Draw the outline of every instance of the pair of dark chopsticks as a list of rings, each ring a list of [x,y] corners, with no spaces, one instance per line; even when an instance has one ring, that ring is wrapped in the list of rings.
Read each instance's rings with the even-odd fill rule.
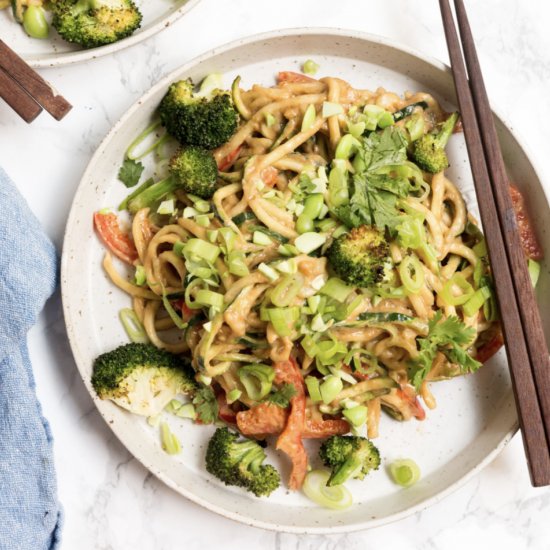
[[[440,0],[440,6],[473,177],[492,268],[519,420],[532,483],[536,486],[550,485],[550,359],[527,267],[527,263],[521,244],[514,211],[509,192],[509,185],[495,127],[463,1],[453,0],[462,43],[461,47],[448,0]]]
[[[26,122],[30,123],[45,109],[57,120],[61,120],[73,107],[60,95],[39,75],[0,39],[0,95]]]

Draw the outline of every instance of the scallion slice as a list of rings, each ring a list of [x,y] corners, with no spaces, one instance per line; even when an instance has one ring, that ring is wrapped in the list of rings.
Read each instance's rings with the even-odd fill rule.
[[[330,102],[324,101],[322,109],[322,114],[323,118],[327,118],[332,116],[336,116],[344,113],[344,110],[341,104]]]
[[[303,118],[301,127],[301,131],[304,132],[310,129],[313,125],[315,121],[316,115],[316,110],[314,105],[310,104],[306,110]]]
[[[313,403],[322,402],[322,397],[320,391],[320,384],[318,379],[312,376],[308,376],[305,378],[305,382],[310,399]]]
[[[350,507],[353,503],[351,493],[342,485],[332,487],[328,487],[327,484],[330,475],[327,471],[321,470],[312,470],[306,476],[303,486],[303,491],[306,496],[314,502],[324,507],[339,510],[343,510]]]
[[[415,484],[420,478],[421,474],[420,469],[416,463],[411,459],[400,459],[402,460],[397,460],[390,464],[389,469],[394,482],[404,487],[409,487]]]
[[[322,234],[313,232],[309,232],[301,234],[295,241],[294,245],[300,252],[304,254],[308,254],[312,252],[323,245],[326,241],[326,236]]]
[[[342,391],[343,387],[342,381],[339,377],[332,375],[328,375],[322,384],[320,384],[320,391],[323,402],[327,405],[335,399],[338,394]]]
[[[310,59],[309,59],[305,61],[303,65],[302,70],[305,74],[311,75],[315,75],[319,68],[319,66],[317,63]]]
[[[149,343],[150,340],[134,310],[129,308],[120,309],[119,316],[120,320],[130,340],[135,343]]]
[[[171,431],[169,425],[165,422],[161,422],[161,439],[162,447],[165,452],[169,454],[177,454],[181,452],[181,447],[180,443],[178,439]]]

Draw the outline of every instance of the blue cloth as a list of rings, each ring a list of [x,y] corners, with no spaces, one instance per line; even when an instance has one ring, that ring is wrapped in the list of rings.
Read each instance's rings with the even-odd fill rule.
[[[42,415],[41,408],[36,396],[34,379],[26,342],[27,332],[35,322],[45,302],[55,289],[57,276],[57,259],[54,246],[43,232],[38,221],[4,171],[0,167],[0,550],[56,550],[59,546],[62,513],[56,494],[56,481],[52,448],[52,438],[48,423]]]

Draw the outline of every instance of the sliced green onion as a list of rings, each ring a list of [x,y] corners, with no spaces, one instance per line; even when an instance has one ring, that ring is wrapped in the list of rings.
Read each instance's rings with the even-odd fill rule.
[[[273,367],[264,364],[256,363],[242,366],[238,371],[238,376],[246,391],[249,398],[256,401],[263,399],[271,390],[272,385],[275,375],[275,371]]]
[[[223,78],[221,73],[211,73],[204,78],[200,85],[199,91],[194,94],[197,97],[202,97],[209,96],[214,90],[219,89],[223,89]]]
[[[197,415],[194,405],[190,403],[185,404],[180,401],[176,399],[172,399],[166,407],[165,409],[169,412],[181,418],[189,418],[195,420]]]
[[[320,391],[322,399],[325,404],[330,404],[343,389],[343,383],[340,377],[332,375],[328,375],[320,386]]]
[[[319,292],[320,294],[325,295],[336,300],[341,303],[345,301],[346,299],[354,289],[348,286],[340,279],[336,277],[332,277],[324,285]]]
[[[303,492],[309,499],[321,506],[332,509],[341,510],[349,508],[353,503],[351,494],[347,488],[343,485],[328,487],[327,484],[330,477],[329,472],[322,470],[312,470],[306,475],[303,486]]]
[[[205,228],[210,226],[210,217],[211,215],[206,214],[202,214],[197,216],[196,216],[195,220],[198,225]]]
[[[278,250],[279,253],[283,256],[291,257],[299,254],[299,252],[296,248],[295,246],[288,244],[282,244],[284,245],[279,245]]]
[[[329,174],[328,193],[329,206],[336,207],[349,203],[349,198],[348,179],[347,174],[346,163],[341,159],[335,159],[332,163],[332,168]]]
[[[325,101],[322,107],[322,117],[327,118],[332,116],[336,116],[344,113],[344,110],[341,104]]]
[[[208,230],[206,233],[208,239],[210,243],[216,243],[218,237],[219,231],[217,230]]]
[[[149,343],[149,338],[146,333],[143,326],[134,310],[129,308],[120,309],[119,316],[120,320],[130,340],[135,343]]]
[[[280,261],[275,264],[273,264],[275,268],[280,272],[286,274],[293,274],[297,273],[298,268],[296,260],[292,257],[291,259]]]
[[[364,133],[366,129],[366,125],[364,121],[360,121],[356,123],[349,123],[348,121],[348,131],[353,137],[357,138],[361,137]]]
[[[305,233],[312,232],[315,228],[313,219],[307,216],[302,213],[296,220],[296,229],[299,234],[303,234]]]
[[[223,227],[218,230],[225,244],[228,254],[233,250],[236,240],[237,236],[235,232],[231,228],[227,227]]]
[[[382,129],[383,129],[394,124],[395,122],[393,117],[391,113],[387,111],[384,111],[380,116],[378,119],[378,126]]]
[[[312,252],[323,245],[326,241],[326,236],[322,234],[313,232],[307,232],[302,234],[295,239],[294,245],[300,252],[304,254],[308,254]]]
[[[236,388],[227,393],[226,396],[226,400],[228,404],[231,404],[238,400],[241,396],[242,395],[242,391]]]
[[[308,393],[312,402],[315,403],[322,401],[322,397],[320,391],[320,384],[317,378],[310,376],[305,377],[305,382],[307,389]]]
[[[315,75],[319,68],[319,65],[311,59],[307,59],[304,63],[302,67],[302,71],[306,74],[311,75]]]
[[[175,210],[175,203],[174,199],[167,199],[169,200],[162,201],[157,209],[157,213],[163,215],[170,215],[174,214]]]
[[[487,251],[486,242],[484,238],[482,240],[475,245],[472,249],[478,258],[484,257],[487,256]]]
[[[269,127],[273,126],[276,122],[276,120],[272,113],[268,113],[265,115],[266,125]]]
[[[231,92],[233,103],[241,117],[247,120],[251,118],[252,114],[243,102],[241,94],[240,85],[241,77],[237,76],[234,80],[231,87]]]
[[[312,313],[313,314],[317,313],[319,306],[321,302],[321,296],[315,295],[307,298],[308,307],[309,307]]]
[[[353,156],[361,144],[352,134],[345,134],[339,141],[335,151],[335,159],[341,159],[346,160]]]
[[[373,131],[377,129],[379,119],[385,111],[384,109],[376,105],[366,105],[363,110],[364,116],[363,120],[365,123],[367,130]]]
[[[276,286],[271,293],[270,298],[273,304],[278,307],[285,307],[290,305],[294,300],[304,284],[304,279],[302,275],[298,273],[295,274],[287,275]]]
[[[188,323],[184,322],[183,320],[177,313],[171,304],[165,293],[162,298],[163,305],[169,316],[175,325],[178,329],[183,330],[187,328]]]
[[[411,459],[401,459],[393,462],[389,467],[390,474],[395,482],[396,483],[404,487],[409,487],[415,484],[420,478],[421,474],[420,469],[416,463]]]
[[[159,424],[162,417],[162,415],[160,412],[159,414],[147,417],[147,424],[153,427],[157,427]]]
[[[540,263],[536,262],[535,260],[529,259],[528,262],[528,269],[533,288],[535,288],[537,284],[540,274]]]
[[[337,364],[344,358],[347,352],[347,347],[344,342],[340,342],[336,340],[323,340],[317,343],[315,356],[319,363],[326,366]]]
[[[444,285],[440,294],[441,297],[445,305],[463,305],[473,296],[474,292],[473,288],[460,273],[455,273]],[[462,294],[456,296],[453,292],[453,287],[458,286],[463,292]]]
[[[258,265],[258,270],[264,275],[271,281],[275,281],[280,278],[278,277],[280,276],[278,272],[270,266],[263,262]]]
[[[200,278],[196,278],[187,284],[185,290],[185,302],[187,307],[191,309],[202,309],[201,305],[196,303],[196,301],[191,299],[196,287],[201,287],[204,283]]]
[[[281,308],[268,308],[264,309],[265,315],[261,320],[266,320],[270,322],[279,336],[284,337],[289,336],[292,334],[294,326],[300,317],[300,308],[296,306],[291,307]]]
[[[280,234],[267,228],[267,227],[260,225],[249,225],[249,231],[257,232],[256,231],[263,233],[269,237],[273,240],[278,241],[284,244],[288,242],[288,238],[287,238]]]
[[[143,151],[140,153],[135,154],[135,149],[152,133],[159,127],[161,123],[160,120],[157,120],[150,125],[140,134],[133,140],[127,149],[125,154],[128,159],[133,160],[138,160],[142,158],[157,147],[163,138],[162,137],[157,140]]]
[[[206,307],[213,307],[219,310],[223,309],[224,300],[224,296],[219,293],[204,289],[197,290],[195,297],[195,301],[196,303]]]
[[[316,117],[316,110],[314,105],[310,104],[306,110],[303,118],[301,127],[301,131],[304,132],[310,129],[313,125],[315,121]]]
[[[194,201],[194,208],[199,212],[204,213],[208,213],[210,210],[210,205],[208,202],[201,199],[199,199]]]
[[[228,268],[230,273],[238,276],[243,277],[249,274],[249,270],[245,260],[245,255],[243,251],[239,250],[234,250],[229,253],[228,260]]]
[[[304,209],[300,215],[305,216],[313,220],[317,218],[321,212],[322,208],[324,204],[324,199],[323,194],[319,193],[313,193],[307,197],[304,203]]]
[[[418,113],[413,115],[405,124],[406,129],[408,130],[411,141],[415,141],[424,135],[425,131],[425,120],[422,114]]]
[[[199,214],[197,210],[193,207],[185,207],[183,210],[183,217],[187,219],[188,218],[192,218],[198,215]]]
[[[183,250],[186,256],[195,256],[205,260],[210,263],[214,263],[221,252],[220,248],[202,239],[192,238],[185,243]]]
[[[328,232],[336,227],[337,227],[338,223],[334,220],[330,218],[326,218],[328,219],[324,219],[317,224],[318,229],[322,232]]]
[[[180,257],[184,257],[184,249],[185,243],[182,241],[176,241],[173,246],[172,248],[174,253]]]
[[[146,273],[145,269],[143,265],[138,265],[136,268],[134,279],[135,279],[135,284],[139,286],[143,286],[146,282]]]
[[[367,406],[359,405],[354,407],[350,408],[344,410],[342,414],[353,426],[358,427],[362,425],[366,422],[367,418],[368,411]]]
[[[161,437],[162,447],[165,452],[169,454],[177,454],[181,452],[181,447],[180,443],[178,439],[171,431],[167,422],[161,422]]]
[[[420,291],[424,284],[425,276],[422,264],[420,262],[416,256],[411,255],[404,257],[398,268],[399,274],[403,285],[409,293],[416,294]]]
[[[269,246],[273,244],[273,242],[270,237],[263,232],[257,230],[253,232],[253,243],[262,246]]]
[[[484,286],[475,291],[471,298],[463,305],[463,309],[464,315],[470,317],[476,314],[481,308],[487,299],[491,297],[491,292],[490,287]]]

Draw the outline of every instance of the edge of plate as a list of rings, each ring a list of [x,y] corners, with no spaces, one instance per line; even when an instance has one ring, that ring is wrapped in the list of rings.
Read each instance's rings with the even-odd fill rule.
[[[319,27],[315,28],[290,28],[256,34],[224,44],[194,58],[166,75],[146,93],[129,107],[106,135],[90,160],[86,169],[81,178],[81,182],[87,179],[102,152],[118,130],[148,98],[160,88],[166,87],[174,78],[176,74],[186,71],[213,56],[251,43],[289,36],[297,36],[322,34],[352,38],[377,43],[416,57],[440,70],[449,73],[450,67],[437,59],[397,42],[378,35],[352,30],[337,28]],[[517,421],[505,434],[492,452],[470,469],[468,473],[439,493],[403,511],[375,520],[369,520],[355,525],[318,527],[301,527],[268,523],[258,520],[254,520],[206,501],[176,484],[162,473],[143,465],[165,484],[195,503],[224,517],[252,526],[274,531],[301,534],[314,534],[347,533],[376,527],[397,521],[423,510],[439,502],[464,485],[497,457],[518,430]],[[61,292],[68,337],[79,372],[83,360],[78,353],[77,338],[70,323],[71,313],[65,289],[68,260],[64,252],[69,238],[67,228],[72,224],[75,213],[73,207],[82,191],[79,184],[72,203],[64,235],[61,269]],[[517,131],[510,127],[499,114],[497,109],[492,110],[519,144],[542,186],[544,193],[548,201],[548,187],[543,184],[536,164]],[[123,441],[124,434],[119,433],[118,426],[110,424],[108,416],[102,409],[98,399],[92,394],[92,398],[100,413],[120,441],[127,446]],[[134,457],[143,464],[139,456]],[[90,385],[84,380],[86,387]]]
[[[185,4],[181,6],[170,15],[143,31],[139,31],[131,36],[108,45],[97,47],[99,48],[86,49],[70,52],[57,53],[49,54],[45,57],[41,59],[34,59],[30,58],[25,60],[32,68],[51,68],[83,62],[114,53],[134,45],[147,39],[173,23],[196,6],[201,0],[188,0]]]

